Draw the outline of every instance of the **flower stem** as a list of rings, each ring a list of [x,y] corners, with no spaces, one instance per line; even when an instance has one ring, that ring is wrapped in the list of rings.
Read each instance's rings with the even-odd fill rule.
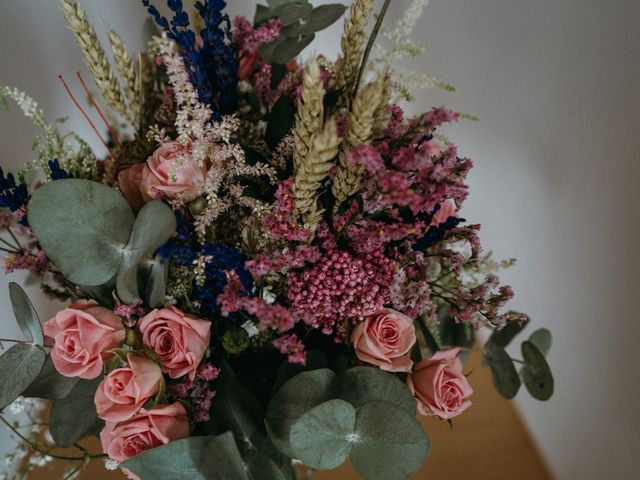
[[[15,242],[18,249],[21,251],[23,250],[22,244],[20,242],[10,227],[8,227],[7,230],[10,235]]]

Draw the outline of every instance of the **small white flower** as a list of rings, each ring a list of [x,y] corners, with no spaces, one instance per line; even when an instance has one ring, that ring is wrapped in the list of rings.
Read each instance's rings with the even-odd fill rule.
[[[119,466],[119,462],[110,458],[107,458],[104,460],[105,468],[106,469],[110,471],[116,470]]]
[[[252,321],[248,320],[242,325],[242,328],[246,331],[250,338],[255,336],[255,335],[259,334],[259,329]]]

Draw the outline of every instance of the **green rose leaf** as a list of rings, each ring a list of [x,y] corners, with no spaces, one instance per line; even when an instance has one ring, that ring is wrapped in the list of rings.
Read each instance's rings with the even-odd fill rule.
[[[554,389],[554,380],[548,364],[543,354],[534,343],[528,341],[524,341],[521,346],[522,353],[525,364],[521,371],[523,382],[529,393],[535,398],[542,401],[546,401],[552,396]]]
[[[80,380],[78,377],[67,377],[60,374],[55,367],[50,355],[46,355],[43,366],[38,375],[22,394],[25,397],[49,399],[52,400],[58,400],[66,397]]]
[[[292,457],[293,453],[289,440],[291,427],[302,416],[316,406],[337,397],[337,376],[329,369],[319,369],[312,371],[300,373],[285,383],[274,396],[268,406],[265,421],[268,433],[275,446],[285,455]]]
[[[50,432],[56,444],[63,448],[67,448],[86,435],[99,429],[102,422],[97,415],[94,400],[94,396],[101,379],[99,377],[93,380],[80,380],[67,396],[62,399],[53,401],[50,418]]]
[[[552,336],[550,331],[546,328],[542,328],[537,330],[531,334],[528,340],[536,346],[541,353],[545,356],[547,355],[551,347],[552,341]]]
[[[122,463],[121,466],[143,479],[164,480],[249,480],[241,457],[232,433],[228,432],[219,436],[200,436],[174,441],[162,446],[148,450]]]
[[[504,397],[508,399],[514,398],[520,387],[521,383],[517,371],[511,358],[504,349],[492,343],[487,343],[485,347],[485,357],[491,369],[493,382],[498,392]]]
[[[306,16],[313,8],[312,4],[304,3],[289,3],[281,6],[274,11],[275,16],[280,19],[284,27],[292,24]]]
[[[46,355],[43,349],[37,346],[29,344],[15,344],[0,357],[0,411],[12,402],[25,391],[30,384],[36,379],[44,364]]]
[[[355,429],[351,451],[351,460],[354,467],[359,474],[368,480],[404,480],[408,478],[420,468],[423,463],[431,445],[422,427],[415,417],[407,414],[403,409],[391,403],[382,401],[373,401],[364,405],[358,410]]]
[[[79,285],[94,286],[105,284],[117,274],[122,262],[122,253],[128,242],[134,222],[134,216],[131,208],[123,196],[113,189],[99,183],[77,179],[65,179],[52,182],[36,190],[29,204],[28,220],[33,231],[47,255],[68,280]]]
[[[27,295],[23,289],[16,282],[9,282],[9,293],[12,306],[17,323],[23,334],[37,345],[44,346],[44,336],[40,320]]]
[[[294,38],[302,35],[306,35],[315,33],[325,29],[337,21],[344,13],[347,7],[341,4],[327,4],[316,7],[298,22],[288,26],[282,30],[282,34],[289,38]]]
[[[260,453],[255,450],[248,450],[243,457],[249,480],[286,480],[285,476],[276,463],[272,461],[269,457]]]
[[[516,335],[517,335],[528,325],[529,321],[529,320],[523,322],[510,322],[503,328],[499,330],[494,330],[491,335],[487,343],[495,344],[497,346],[503,348],[507,347]]]
[[[298,458],[306,465],[313,468],[326,470],[336,468],[344,462],[349,454],[353,440],[356,421],[356,411],[351,404],[343,400],[335,399],[321,404],[315,407],[298,419],[291,429],[290,434],[290,442],[296,458]]]
[[[396,405],[404,410],[407,414],[415,416],[416,412],[416,401],[404,383],[394,375],[373,367],[356,367],[348,370],[339,377],[340,393],[340,398],[350,402],[356,409],[373,400],[383,400]]]

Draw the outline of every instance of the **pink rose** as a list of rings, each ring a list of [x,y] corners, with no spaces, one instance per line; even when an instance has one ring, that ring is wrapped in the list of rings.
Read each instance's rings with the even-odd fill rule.
[[[147,357],[130,354],[128,358],[128,366],[114,370],[107,375],[98,387],[95,396],[95,400],[98,416],[103,419],[110,422],[119,422],[132,417],[143,405],[147,401],[159,392],[162,379],[162,372],[160,367]]]
[[[190,154],[189,147],[177,142],[169,142],[160,146],[147,161],[142,172],[141,189],[143,198],[148,201],[155,199],[175,199],[177,195],[191,188],[204,181],[207,173],[207,168],[205,164],[198,166],[189,159]]]
[[[54,339],[55,343],[51,351],[51,358],[57,370],[63,375],[70,377],[79,377],[85,379],[92,379],[98,377],[103,371],[103,357],[110,355],[108,351],[121,346],[125,338],[125,330],[121,322],[121,318],[108,309],[100,306],[94,301],[81,300],[72,304],[67,308],[57,313],[55,317],[45,322],[43,326],[45,335]]]
[[[456,216],[457,212],[457,205],[453,199],[446,199],[440,206],[440,207],[433,217],[431,222],[431,226],[436,227],[446,222],[448,218]]]
[[[166,444],[172,441],[189,438],[189,424],[186,410],[180,402],[167,405],[154,406],[149,410],[143,410],[137,415],[125,421],[119,423],[113,422],[107,422],[100,434],[100,438],[103,450],[111,459],[121,462],[147,450]]]
[[[141,319],[139,325],[144,345],[154,351],[162,361],[162,369],[172,378],[177,378],[187,374],[192,381],[195,377],[196,370],[209,344],[210,336],[211,322],[197,318],[181,311],[174,307],[154,310]]]
[[[468,397],[474,393],[462,371],[463,367],[458,355],[460,348],[452,348],[436,352],[431,358],[423,360],[416,365],[415,372],[407,377],[407,385],[415,397],[418,403],[418,410],[425,415],[437,416],[442,419],[449,419],[459,415],[472,404]]]
[[[352,335],[352,341],[358,358],[362,361],[378,366],[383,370],[394,372],[403,372],[410,371],[413,363],[408,354],[416,341],[415,327],[412,319],[401,313],[391,309],[382,309],[358,324]]]
[[[142,175],[146,164],[137,164],[124,170],[119,173],[118,180],[120,190],[125,198],[134,209],[138,210],[142,208],[145,202],[141,192],[141,187]]]

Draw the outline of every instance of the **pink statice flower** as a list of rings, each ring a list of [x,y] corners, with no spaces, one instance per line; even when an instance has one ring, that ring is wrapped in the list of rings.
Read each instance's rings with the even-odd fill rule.
[[[273,341],[273,344],[280,353],[287,355],[289,363],[296,364],[306,365],[307,358],[304,344],[296,334],[288,334],[290,335],[285,335]]]
[[[260,254],[245,263],[245,267],[255,276],[262,276],[268,273],[283,273],[288,270],[302,267],[309,263],[315,263],[321,256],[321,252],[319,248],[315,246],[305,245],[298,245],[293,248],[286,247],[279,251],[274,252],[270,254]]]
[[[282,26],[282,21],[277,18],[270,19],[255,29],[252,23],[245,16],[236,16],[233,21],[234,28],[233,31],[233,42],[236,50],[242,53],[256,51],[258,47],[275,39],[280,33]]]
[[[269,231],[274,239],[285,239],[291,241],[306,241],[312,236],[312,231],[304,228],[298,224],[295,218],[295,210],[296,212],[295,200],[291,192],[293,179],[292,177],[279,183],[275,196],[275,202],[273,203],[271,213],[265,216],[263,224],[264,228]]]

